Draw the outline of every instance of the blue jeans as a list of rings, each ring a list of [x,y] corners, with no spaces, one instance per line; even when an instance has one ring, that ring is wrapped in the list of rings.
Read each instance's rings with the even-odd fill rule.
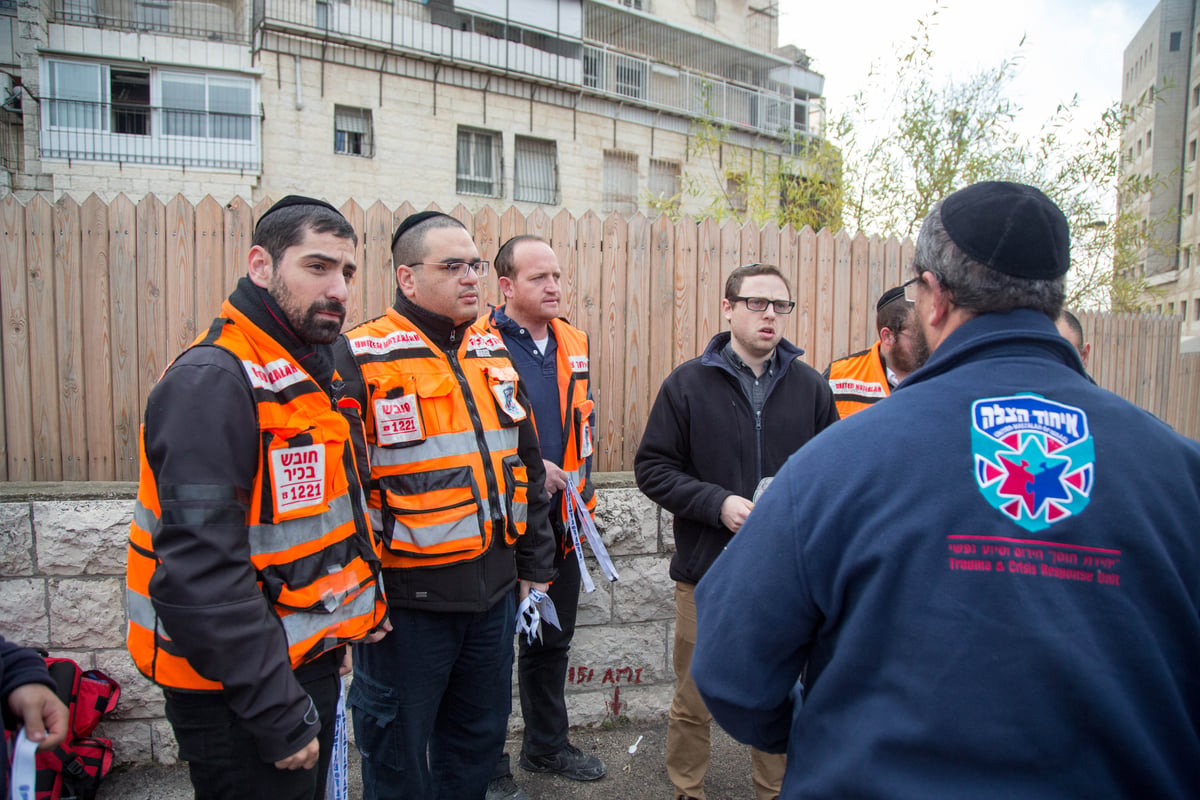
[[[504,747],[511,702],[515,592],[509,592],[488,611],[477,613],[437,612],[392,608],[388,614],[394,629],[379,643],[354,646],[355,676],[346,702],[352,711],[356,743],[362,757],[364,800],[483,800],[492,770]]]
[[[334,722],[342,683],[335,668],[308,680],[301,678],[301,684],[313,701],[321,720],[319,763],[314,769],[282,770],[260,759],[255,738],[231,712],[219,692],[194,693],[164,689],[167,719],[171,722],[179,747],[179,758],[187,762],[196,800],[226,800],[237,797],[277,800],[323,800],[333,741]]]

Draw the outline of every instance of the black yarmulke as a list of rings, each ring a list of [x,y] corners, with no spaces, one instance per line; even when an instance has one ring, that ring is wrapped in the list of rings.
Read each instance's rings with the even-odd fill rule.
[[[896,300],[904,297],[905,290],[903,286],[898,286],[889,289],[881,295],[877,302],[876,308],[877,312],[881,310],[886,306]]]
[[[1031,186],[1008,182],[990,181],[973,184],[948,196],[941,205],[940,216],[947,235],[971,258],[992,269],[1016,277],[1031,279],[1053,279],[1063,276],[1070,266],[1069,249],[1069,227],[1065,215],[1043,192]]]
[[[391,241],[391,245],[394,250],[396,243],[401,236],[409,230],[424,221],[436,217],[443,216],[458,221],[457,219],[439,211],[427,210],[412,214],[405,218],[399,225],[394,233]]]
[[[283,198],[274,204],[265,212],[262,215],[256,223],[256,227],[261,224],[263,220],[273,213],[287,207],[303,205],[313,205],[326,208],[341,216],[341,212],[330,204],[324,201],[304,196],[296,195],[288,195]]]

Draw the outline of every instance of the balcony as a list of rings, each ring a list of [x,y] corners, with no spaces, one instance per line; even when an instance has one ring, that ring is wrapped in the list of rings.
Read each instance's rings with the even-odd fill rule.
[[[41,153],[43,158],[202,168],[258,173],[260,167],[261,116],[245,114],[43,97],[42,110]]]
[[[88,27],[147,33],[156,33],[187,38],[243,44],[249,44],[246,16],[245,0],[51,0],[52,22]]]
[[[465,9],[466,3],[360,0],[254,0],[253,27],[340,42],[350,46],[381,48],[480,70],[499,72],[560,87],[571,87],[617,101],[689,117],[704,116],[736,128],[781,139],[821,135],[820,76],[804,71],[808,84],[783,83],[779,76],[791,76],[795,65],[774,55],[709,39],[624,8],[593,3],[558,3],[555,20],[520,19],[527,8],[512,2],[508,18]]]

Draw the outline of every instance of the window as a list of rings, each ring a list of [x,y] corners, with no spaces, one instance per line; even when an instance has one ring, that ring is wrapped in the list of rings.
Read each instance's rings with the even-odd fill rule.
[[[43,157],[205,167],[255,171],[261,167],[256,85],[253,79],[219,73],[190,72],[120,66],[94,62],[48,59],[42,62],[43,88],[40,142]]]
[[[603,155],[602,176],[602,213],[614,212],[625,215],[635,214],[638,206],[637,191],[637,165],[638,159],[635,153],[606,150]]]
[[[637,10],[643,10],[643,0],[618,0],[620,5]]]
[[[1152,131],[1147,131],[1146,136],[1146,146],[1147,150],[1151,148],[1152,144]]]
[[[248,80],[198,74],[163,72],[161,77],[164,134],[220,139],[247,140],[252,139],[252,126],[250,118],[252,87]]]
[[[1173,316],[1175,313],[1175,303],[1172,301],[1167,304],[1167,316]]]
[[[1180,315],[1185,323],[1187,320],[1187,316],[1188,302],[1185,298],[1185,300],[1181,301],[1180,308]]]
[[[554,141],[550,141],[518,136],[515,142],[514,200],[550,204],[557,203],[558,182],[556,144]]]
[[[1169,52],[1178,52],[1181,48],[1182,32],[1171,32],[1169,38]]]
[[[1188,152],[1187,161],[1190,163],[1196,161],[1197,151],[1197,140],[1191,140],[1188,145]]]
[[[680,206],[681,183],[681,167],[679,162],[669,161],[658,159],[651,159],[649,163],[649,183],[648,188],[650,195],[661,203],[669,203],[675,210]]]
[[[615,74],[615,93],[626,96],[641,99],[645,97],[645,88],[646,64],[628,57],[618,56],[616,61]]]
[[[604,63],[603,54],[600,52],[589,48],[585,48],[583,59],[583,66],[584,72],[583,83],[585,87],[592,88],[598,88],[601,84]]]
[[[696,0],[695,15],[710,22],[715,21],[717,11],[716,0]]]
[[[1200,84],[1193,87],[1192,94],[1192,102],[1191,104],[1193,109],[1197,108],[1200,104]]]
[[[1184,208],[1183,212],[1185,216],[1189,216],[1193,213],[1194,201],[1194,194],[1190,193],[1186,195],[1184,203]]]
[[[334,110],[334,153],[370,158],[374,156],[373,143],[373,128],[372,111],[368,109],[335,105]]]
[[[1142,141],[1140,137],[1136,143],[1136,150],[1137,156],[1141,157],[1142,151]]]
[[[500,197],[502,184],[501,133],[459,127],[457,137],[457,176],[456,193]]]
[[[1193,320],[1199,322],[1200,322],[1200,297],[1195,297],[1197,298],[1193,298]]]

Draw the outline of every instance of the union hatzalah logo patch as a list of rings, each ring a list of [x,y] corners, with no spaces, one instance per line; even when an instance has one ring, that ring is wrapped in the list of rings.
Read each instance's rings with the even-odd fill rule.
[[[1081,409],[1051,401],[1033,393],[1011,396],[980,399],[973,403],[971,437],[977,487],[990,504],[1026,531],[1037,532],[1080,512],[1088,505],[1095,477],[1094,446],[1086,415]]]

